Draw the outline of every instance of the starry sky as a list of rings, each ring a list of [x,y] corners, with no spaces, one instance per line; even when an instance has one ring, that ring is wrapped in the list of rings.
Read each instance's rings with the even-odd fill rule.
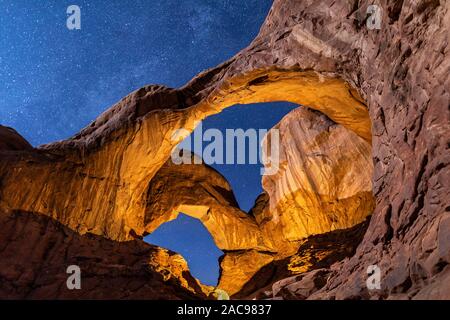
[[[147,84],[163,84],[170,87],[180,87],[202,70],[213,67],[229,58],[248,45],[257,34],[272,4],[272,0],[117,0],[113,1],[99,0],[44,0],[40,1],[20,0],[0,0],[0,124],[13,127],[34,146],[70,137],[88,124],[103,111],[129,93]],[[188,261],[194,275],[209,284],[214,284],[217,279],[218,270],[217,257],[222,254],[214,245],[209,235],[200,223],[188,217],[181,217],[175,221],[163,226],[146,240],[182,253]],[[235,106],[207,119],[204,123],[204,128],[270,128],[295,106],[285,103],[274,103],[243,106]],[[230,181],[242,210],[248,210],[261,190],[259,165],[221,165],[215,167]],[[81,30],[70,30],[66,28],[67,6],[77,4],[81,10]],[[197,246],[178,238],[181,229],[189,229],[190,239],[196,238]]]

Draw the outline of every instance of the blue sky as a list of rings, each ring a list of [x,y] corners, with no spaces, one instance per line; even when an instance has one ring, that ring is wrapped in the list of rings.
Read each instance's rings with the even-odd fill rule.
[[[91,122],[98,115],[130,92],[148,84],[162,84],[172,87],[182,86],[199,72],[223,62],[248,45],[257,34],[272,4],[272,0],[159,0],[107,1],[103,0],[79,1],[44,0],[40,1],[18,0],[0,0],[0,124],[13,127],[35,146],[69,137]],[[152,242],[184,253],[185,249],[191,252],[185,256],[191,266],[204,264],[204,268],[194,268],[194,275],[210,283],[212,278],[217,278],[217,258],[220,254],[200,225],[187,219],[180,222],[174,221],[175,227],[166,227],[151,237]],[[288,104],[278,103],[229,108],[220,114],[207,119],[203,128],[270,128],[294,107]],[[259,165],[249,166],[220,166],[216,167],[230,182],[242,208],[247,211],[261,191]],[[196,249],[185,241],[167,241],[173,238],[173,230],[178,230],[177,223],[207,244],[207,248]],[[74,3],[81,8],[81,30],[68,30],[66,26],[66,8]],[[207,259],[203,253],[208,251],[215,252]]]

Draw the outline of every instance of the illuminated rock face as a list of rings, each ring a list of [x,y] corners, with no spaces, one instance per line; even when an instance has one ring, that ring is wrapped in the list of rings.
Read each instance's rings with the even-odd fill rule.
[[[343,207],[341,210],[348,215],[335,217],[341,224],[324,224],[323,220],[338,211],[325,212],[319,209],[303,208],[311,218],[309,229],[294,229],[299,208],[293,206],[284,212],[278,211],[267,204],[261,207],[261,212],[270,212],[262,214],[255,208],[250,215],[239,209],[231,189],[225,178],[213,169],[203,164],[195,164],[192,157],[192,164],[175,165],[170,158],[156,173],[148,183],[143,203],[145,210],[143,225],[145,232],[150,233],[158,228],[161,224],[176,218],[181,211],[200,220],[211,234],[216,244],[225,254],[221,261],[221,275],[219,287],[224,289],[230,294],[237,294],[257,274],[260,269],[271,262],[285,258],[297,251],[298,243],[291,241],[303,239],[311,234],[327,232],[337,228],[345,228],[362,221],[366,215],[370,213],[370,205],[361,205],[360,209],[365,211],[358,214]],[[347,129],[337,125],[323,115],[302,108],[289,113],[277,127],[281,129],[282,162],[287,162],[287,151],[289,146],[301,145],[300,140],[309,139],[311,144],[318,143],[319,147],[331,145],[330,139],[336,139],[335,143],[340,140],[338,135],[323,136],[331,131],[329,127],[336,127],[347,133]],[[28,175],[33,167],[25,164],[30,159],[49,159],[38,150],[31,149],[24,153],[6,156],[13,169],[5,177],[18,177],[13,173],[25,171]],[[290,132],[288,128],[293,127],[302,122],[305,128],[310,127],[311,137]],[[348,153],[357,154],[353,149],[354,145],[346,141],[338,151],[338,155],[345,159]],[[283,165],[283,170],[287,168],[313,171],[292,161]],[[356,134],[349,134],[347,140],[353,139],[367,147],[368,143]],[[282,171],[275,176],[271,176],[272,181],[282,180],[286,173]],[[320,168],[330,164],[321,157],[316,164]],[[331,179],[336,172],[329,172],[329,187],[339,179]],[[320,141],[312,139],[313,133],[322,135]],[[324,205],[319,193],[315,205]],[[270,196],[270,201],[281,201],[275,194]],[[366,156],[370,159],[370,148],[365,148]],[[64,167],[73,170],[68,163],[63,162]],[[275,216],[284,216],[280,221],[272,218]],[[47,164],[35,162],[45,169]],[[138,233],[133,230],[132,236],[139,237]],[[335,190],[342,189],[342,186],[333,186]],[[293,140],[293,136],[298,136],[303,139]],[[189,282],[182,283],[189,288]],[[156,268],[161,272],[165,274],[164,270]],[[253,287],[258,290],[258,283]],[[53,167],[48,166],[49,173]],[[153,266],[156,262],[149,261]],[[319,231],[313,228],[321,227]],[[86,232],[94,233],[92,229]],[[370,171],[363,178],[370,175]],[[348,183],[344,180],[340,183]],[[356,156],[353,161],[357,162]]]
[[[337,122],[352,130],[367,140],[371,139],[371,128],[369,114],[356,90],[338,74],[340,66],[329,57],[323,57],[310,51],[306,45],[302,45],[297,31],[275,29],[269,33],[264,27],[261,34],[251,45],[223,64],[200,74],[179,90],[155,85],[144,87],[130,94],[99,116],[94,122],[72,138],[39,147],[39,159],[33,155],[33,161],[25,164],[16,162],[5,164],[6,172],[2,202],[4,207],[40,213],[54,218],[80,233],[92,233],[116,240],[132,239],[134,234],[141,235],[145,233],[145,199],[148,183],[169,157],[171,151],[180,140],[171,140],[174,129],[193,130],[197,122],[230,106],[237,104],[285,100],[306,105],[321,111]],[[33,177],[34,184],[19,185],[16,181],[25,181]],[[6,171],[6,166],[15,169]]]
[[[163,223],[175,219],[181,211],[200,220],[211,234],[216,244],[225,254],[220,263],[221,271],[219,286],[232,295],[236,294],[266,265],[274,261],[281,260],[298,252],[299,241],[311,235],[327,233],[337,229],[346,229],[362,222],[373,211],[374,201],[372,194],[371,176],[373,172],[370,143],[343,126],[335,123],[319,112],[302,107],[289,113],[274,129],[279,130],[281,167],[277,173],[263,178],[263,185],[270,200],[259,208],[255,207],[250,216],[239,209],[231,189],[224,177],[206,165],[195,164],[191,156],[191,164],[176,165],[169,159],[150,181],[146,209],[145,230],[150,233]],[[287,275],[301,272],[293,268],[283,273]]]
[[[146,207],[145,230],[150,233],[158,228],[161,224],[176,218],[180,212],[199,219],[211,234],[218,248],[225,251],[244,250],[254,249],[264,251],[270,251],[273,245],[264,239],[255,219],[239,209],[232,190],[225,178],[212,168],[204,164],[185,164],[175,165],[169,159],[150,182],[148,190],[148,198]]]
[[[273,129],[279,132],[279,140],[280,168],[276,174],[263,176],[262,183],[266,193],[256,204],[251,213],[261,231],[262,239],[270,245],[270,250],[263,251],[259,249],[226,253],[221,262],[221,275],[219,286],[234,295],[243,296],[266,285],[268,281],[307,271],[315,267],[314,262],[300,268],[287,266],[296,264],[292,260],[307,259],[299,251],[305,238],[312,235],[323,234],[339,229],[348,229],[363,222],[374,210],[371,179],[373,171],[370,145],[367,141],[343,126],[335,123],[321,113],[304,107],[300,107],[290,112]],[[353,249],[358,245],[354,237],[342,237],[335,239]],[[320,256],[326,253],[312,253],[311,260],[321,260]],[[334,247],[323,252],[336,256],[337,249]],[[269,137],[264,142],[268,151],[271,143]],[[262,273],[261,269],[271,269]]]
[[[262,180],[263,187],[269,196],[269,209],[264,219],[273,220],[282,227],[284,238],[291,241],[305,238],[311,235],[324,233],[338,229],[346,229],[362,222],[366,216],[372,213],[374,208],[374,203],[371,180],[373,171],[371,147],[368,142],[343,126],[335,123],[322,114],[302,107],[289,113],[274,129],[279,130],[280,140],[280,169],[276,174],[264,176]],[[265,144],[271,143],[266,139]]]
[[[3,220],[16,212],[26,212],[40,219],[53,219],[84,239],[95,235],[93,242],[135,240],[181,209],[199,216],[213,235],[215,225],[239,223],[228,230],[238,233],[245,224],[252,227],[248,241],[234,235],[214,235],[223,248],[245,247],[249,255],[261,256],[261,265],[271,259],[259,254],[262,247],[270,246],[275,259],[295,253],[299,243],[282,246],[286,235],[289,239],[357,223],[353,216],[343,220],[342,202],[350,202],[352,211],[362,218],[363,214],[354,207],[356,196],[371,202],[356,191],[368,192],[366,186],[340,183],[320,183],[326,188],[306,198],[293,187],[280,187],[286,182],[295,182],[309,193],[308,184],[322,175],[313,170],[315,162],[301,161],[301,155],[293,155],[292,144],[285,150],[286,164],[295,163],[314,172],[314,179],[289,178],[297,169],[287,168],[271,182],[264,182],[270,197],[266,202],[269,207],[260,204],[253,210],[254,218],[244,218],[237,208],[225,218],[216,213],[222,212],[209,202],[199,204],[166,202],[171,211],[154,219],[148,209],[151,198],[148,192],[154,178],[167,161],[173,148],[180,141],[171,139],[173,130],[183,128],[191,132],[198,121],[234,104],[285,100],[319,111],[347,131],[334,129],[333,134],[343,139],[352,132],[372,145],[373,169],[373,193],[376,205],[366,235],[352,258],[313,275],[322,277],[321,285],[297,296],[307,298],[441,298],[450,296],[448,280],[450,274],[448,201],[449,197],[448,114],[450,60],[447,47],[450,22],[449,1],[378,1],[383,13],[382,30],[370,30],[365,24],[368,1],[318,1],[276,0],[258,36],[248,47],[226,62],[200,74],[182,88],[172,89],[160,86],[147,86],[122,99],[74,137],[34,149],[9,129],[0,129],[0,214]],[[382,291],[368,291],[365,285],[367,264],[382,266]],[[300,227],[305,220],[304,214],[290,208],[303,208],[310,205],[325,226]],[[22,259],[20,249],[15,254],[2,255],[0,261],[11,264]],[[319,202],[328,201],[338,219],[317,209]],[[246,256],[224,256],[224,267],[238,261],[249,261]],[[243,270],[236,273],[236,280],[250,275],[258,268],[242,266]],[[7,275],[15,285],[26,291],[35,286],[15,281],[13,275]],[[42,297],[58,297],[57,288],[50,288]],[[287,128],[286,132],[313,135],[297,128]],[[362,139],[352,139],[351,146],[363,147]],[[335,164],[341,160],[328,148]],[[94,253],[102,256],[110,254],[99,249]],[[43,269],[34,265],[29,268],[37,273]],[[2,242],[13,243],[14,237],[6,237]],[[306,276],[298,281],[310,281],[314,276]],[[277,224],[271,219],[275,214],[281,223]],[[210,206],[215,213],[207,220]],[[290,223],[295,225],[294,231],[287,230]],[[159,297],[148,291],[145,297]],[[231,290],[237,290],[238,285],[230,284]],[[285,204],[292,194],[294,201]],[[112,266],[118,261],[107,260]],[[362,157],[357,151],[352,157]],[[144,281],[138,276],[137,283]]]
[[[320,285],[324,284],[323,279],[318,277],[329,273],[325,269],[334,263],[353,255],[358,245],[361,241],[367,229],[369,219],[351,228],[337,230],[317,235],[311,236],[297,242],[297,251],[286,257],[276,257],[267,263],[253,274],[250,279],[239,290],[234,296],[235,298],[256,299],[278,298],[295,299],[305,299],[303,291],[300,295],[298,290],[289,289],[289,284],[298,283],[304,274],[313,274],[317,283],[311,281],[315,285],[314,290]]]

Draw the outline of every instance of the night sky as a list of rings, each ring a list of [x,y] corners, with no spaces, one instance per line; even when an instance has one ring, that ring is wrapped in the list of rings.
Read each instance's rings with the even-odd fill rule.
[[[57,140],[68,138],[88,124],[103,111],[129,93],[147,84],[162,84],[172,87],[182,86],[199,72],[223,62],[248,45],[257,34],[272,4],[272,0],[189,0],[77,1],[45,0],[41,1],[19,0],[0,0],[0,124],[13,127],[35,146]],[[210,236],[200,223],[188,217],[183,217],[163,226],[147,239],[152,242],[179,252],[186,258],[194,275],[209,284],[215,284],[218,273],[217,257],[222,254],[214,245]],[[204,128],[270,128],[295,106],[285,103],[232,107],[205,121]],[[215,167],[230,181],[242,210],[248,210],[261,190],[259,166],[223,165]],[[81,30],[68,30],[66,26],[66,8],[74,3],[81,8]]]

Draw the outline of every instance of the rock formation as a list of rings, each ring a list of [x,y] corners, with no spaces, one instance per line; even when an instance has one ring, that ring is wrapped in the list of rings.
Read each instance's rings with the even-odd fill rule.
[[[373,170],[370,144],[365,140],[343,126],[335,123],[321,113],[305,107],[301,107],[292,111],[279,122],[272,130],[279,130],[280,168],[276,174],[263,176],[262,182],[265,192],[256,202],[255,206],[250,213],[260,230],[262,238],[268,245],[268,251],[255,247],[247,250],[243,247],[234,252],[227,251],[221,262],[221,276],[218,286],[237,297],[243,297],[252,293],[250,289],[256,290],[281,277],[304,272],[317,267],[318,263],[312,263],[306,267],[299,268],[294,266],[300,252],[306,253],[301,249],[307,236],[325,234],[338,229],[348,229],[363,222],[374,210],[371,179]],[[342,236],[334,240],[337,246],[342,245],[355,249],[359,238]],[[334,256],[343,258],[335,247],[333,252]],[[264,142],[266,146],[271,143],[269,134]],[[323,252],[333,251],[324,245]],[[349,249],[348,255],[354,251]],[[230,229],[226,225],[224,230]]]
[[[367,215],[372,213],[374,206],[371,178],[373,170],[370,144],[365,140],[343,126],[335,123],[319,112],[315,112],[305,108],[298,108],[287,115],[273,128],[279,130],[280,142],[280,169],[276,174],[263,176],[262,184],[269,198],[269,207],[266,211],[266,216],[258,217],[259,220],[274,220],[274,224],[281,225],[283,232],[282,238],[291,241],[299,240],[314,234],[322,234],[333,230],[349,228],[363,221]]]
[[[48,217],[38,214],[23,212],[6,213],[2,211],[0,215],[0,241],[2,245],[0,249],[0,299],[157,299],[192,299],[207,298],[212,288],[205,287],[190,275],[186,262],[179,254],[138,241],[118,242],[90,234],[82,236]],[[70,265],[80,266],[81,272],[81,290],[68,290],[66,283],[70,274],[66,272]]]
[[[258,267],[244,266],[235,275],[239,285],[229,284],[234,292],[262,269],[297,253],[305,236],[353,226],[363,219],[373,207],[366,171],[357,165],[353,172],[313,170],[315,164],[326,167],[327,160],[308,161],[295,150],[318,150],[304,142],[288,145],[284,152],[286,165],[281,174],[263,181],[268,193],[259,199],[250,217],[236,208],[228,186],[208,168],[198,169],[199,178],[180,171],[178,179],[192,179],[202,185],[201,176],[211,174],[215,178],[204,188],[185,190],[202,196],[202,201],[193,204],[188,192],[175,203],[159,192],[173,192],[172,186],[160,187],[172,167],[166,163],[173,149],[183,137],[172,138],[175,129],[193,130],[198,121],[234,104],[287,100],[319,111],[317,126],[330,131],[323,136],[342,138],[352,159],[368,160],[368,144],[372,145],[373,171],[372,184],[375,207],[365,236],[353,256],[334,265],[297,276],[275,286],[274,296],[305,298],[449,298],[450,256],[449,180],[449,78],[448,37],[450,26],[450,2],[430,0],[378,1],[382,19],[380,31],[366,26],[368,1],[316,1],[276,0],[258,36],[250,45],[228,61],[197,76],[182,88],[174,89],[153,85],[137,90],[100,115],[92,124],[70,139],[33,148],[12,129],[0,128],[0,173],[1,263],[5,265],[24,265],[21,274],[6,266],[1,268],[0,296],[46,298],[71,297],[62,291],[60,274],[72,260],[92,262],[92,287],[99,291],[91,297],[106,298],[145,297],[149,298],[206,297],[202,289],[186,272],[179,259],[166,252],[143,243],[139,238],[165,221],[172,219],[178,210],[195,215],[206,225],[226,254],[222,261],[221,284],[234,277],[225,271],[256,256]],[[378,265],[382,272],[382,290],[368,290],[365,282],[368,265]],[[35,253],[35,263],[26,263],[24,257],[30,255],[30,241],[25,239],[27,230],[36,236],[31,244],[44,247]],[[313,138],[318,128],[309,131],[288,123],[285,133]],[[322,143],[335,168],[340,166],[339,153],[333,153],[330,140]],[[110,270],[119,274],[116,286],[124,288],[121,292],[108,289],[111,279],[104,275]],[[312,207],[321,226],[312,225],[300,209]],[[302,171],[291,163],[314,172],[313,178],[297,177],[293,180],[289,176]],[[310,198],[309,187],[313,181],[321,181],[319,189]],[[154,269],[145,274],[140,258]],[[72,243],[80,250],[63,255]],[[331,171],[340,179],[323,181]],[[296,187],[282,185],[292,181],[302,182]],[[227,225],[227,231],[220,234],[217,225]],[[236,236],[243,228],[248,239]],[[174,282],[163,282],[167,273]],[[363,210],[357,207],[358,198],[363,202]],[[117,248],[117,254],[111,255],[109,248]],[[158,212],[162,207],[170,209],[167,213]],[[352,216],[346,216],[347,204]],[[331,208],[334,214],[322,214]],[[50,285],[57,278],[59,286]]]
[[[215,170],[204,164],[195,164],[192,160],[192,164],[174,164],[170,158],[151,180],[148,189],[148,201],[146,205],[145,230],[150,233],[158,228],[161,224],[176,218],[180,212],[200,220],[212,236],[218,248],[225,251],[256,249],[267,252],[271,247],[271,243],[264,239],[257,223],[252,217],[240,210],[230,186],[224,177]]]
[[[21,136],[13,129],[8,127],[0,126],[0,151],[12,151],[29,150],[33,147]]]
[[[305,286],[310,289],[309,293],[313,293],[320,285],[324,285],[326,281],[323,281],[328,274],[327,268],[336,262],[340,261],[353,255],[358,245],[361,241],[367,229],[369,219],[351,228],[333,231],[322,234],[311,236],[298,242],[297,252],[289,256],[279,260],[274,260],[258,270],[234,296],[235,298],[254,299],[269,299],[273,298],[294,299],[304,299],[309,296],[303,290],[299,293],[299,288],[303,288],[305,284],[310,285],[311,282],[301,281],[306,274],[315,286]]]
[[[361,50],[353,52],[352,63],[343,69],[348,78],[357,79],[357,88],[367,102],[373,125],[374,189],[376,207],[367,232],[355,255],[349,260],[333,266],[329,271],[326,283],[309,299],[328,298],[342,299],[347,298],[450,298],[450,287],[445,284],[450,274],[449,264],[448,188],[449,96],[449,64],[447,44],[450,24],[449,3],[436,1],[400,1],[391,3],[381,2],[384,13],[382,30],[373,32],[355,21],[355,26],[343,25],[334,31],[337,36],[353,35],[362,42],[354,44]],[[365,283],[367,266],[377,264],[381,270],[381,290],[368,290]],[[315,13],[302,2],[299,12],[306,9],[311,15],[305,25],[314,21],[318,23],[340,11],[329,10],[325,15],[319,10]],[[365,11],[365,3],[361,3],[348,12],[348,17]],[[323,40],[327,33],[327,24],[322,28],[316,29],[315,36]],[[326,8],[326,0],[321,5]]]

